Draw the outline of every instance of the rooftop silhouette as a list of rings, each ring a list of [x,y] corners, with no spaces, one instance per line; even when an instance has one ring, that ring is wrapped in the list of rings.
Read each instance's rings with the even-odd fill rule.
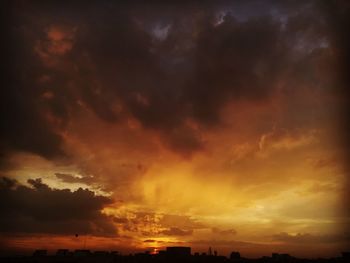
[[[55,254],[49,254],[47,250],[41,249],[35,250],[31,256],[4,257],[0,258],[0,262],[25,263],[52,263],[71,263],[88,262],[93,263],[97,262],[106,263],[161,263],[166,262],[211,263],[252,263],[256,262],[267,263],[271,262],[272,263],[321,263],[332,262],[341,263],[350,262],[350,252],[343,252],[338,257],[328,258],[307,259],[303,258],[297,258],[287,254],[274,253],[270,256],[264,256],[260,258],[246,258],[241,256],[239,252],[235,251],[232,251],[229,257],[218,255],[217,251],[212,252],[211,248],[209,248],[208,253],[197,253],[191,254],[191,247],[181,247],[168,247],[164,250],[157,251],[157,253],[153,253],[149,251],[139,253],[124,255],[116,251],[93,251],[86,249],[68,250],[70,249],[58,249]]]

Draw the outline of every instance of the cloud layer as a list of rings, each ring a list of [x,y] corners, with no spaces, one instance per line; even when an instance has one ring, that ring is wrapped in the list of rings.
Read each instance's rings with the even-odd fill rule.
[[[117,235],[117,230],[112,223],[112,219],[101,213],[102,208],[112,203],[112,200],[106,197],[95,195],[92,191],[80,189],[72,192],[68,189],[64,189],[60,190],[51,188],[40,180],[42,179],[28,180],[30,187],[19,184],[14,180],[3,177],[0,182],[0,196],[2,200],[6,200],[6,202],[2,202],[0,209],[2,215],[0,232],[10,234],[37,233],[62,234],[70,235],[81,234],[88,234],[100,236],[113,236]]]

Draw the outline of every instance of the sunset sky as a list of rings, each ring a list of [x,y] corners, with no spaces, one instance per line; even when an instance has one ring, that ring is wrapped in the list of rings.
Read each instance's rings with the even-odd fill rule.
[[[125,253],[176,245],[191,246],[193,252],[207,252],[209,247],[225,256],[234,250],[249,258],[280,252],[306,257],[338,255],[350,246],[350,216],[346,197],[349,188],[346,145],[343,127],[347,94],[343,89],[342,70],[342,46],[337,25],[350,5],[338,0],[338,5],[322,5],[322,1],[272,1],[190,1],[183,3],[162,1],[122,3],[115,1],[11,1],[7,6],[8,60],[4,60],[7,76],[6,85],[1,89],[0,192],[0,253],[26,253],[38,248],[53,250],[60,248],[79,249],[85,242],[88,249],[118,250]]]

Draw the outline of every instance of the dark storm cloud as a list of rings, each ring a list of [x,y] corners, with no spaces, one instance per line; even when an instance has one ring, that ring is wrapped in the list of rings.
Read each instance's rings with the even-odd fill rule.
[[[280,43],[278,37],[278,24],[267,18],[263,18],[245,23],[237,23],[233,17],[227,15],[224,19],[223,23],[215,28],[207,28],[199,36],[196,53],[196,69],[194,83],[190,93],[190,97],[193,102],[194,113],[197,118],[205,123],[218,121],[218,109],[229,99],[257,99],[265,97],[273,88],[278,66],[284,55],[279,48]],[[276,60],[277,56],[280,60]]]
[[[0,138],[1,155],[8,151],[14,150],[21,151],[27,151],[51,158],[55,157],[62,156],[63,152],[60,147],[62,139],[47,122],[39,100],[40,88],[35,86],[36,78],[40,75],[38,67],[35,63],[35,58],[26,55],[25,47],[16,49],[17,55],[12,57],[14,68],[6,77],[10,80],[0,89],[1,97],[0,116],[2,124],[0,131]],[[12,42],[24,43],[25,39],[18,39]],[[22,66],[26,63],[26,67]]]
[[[338,89],[345,99],[342,103],[341,121],[339,129],[340,135],[340,143],[342,146],[344,157],[343,161],[347,175],[345,188],[350,189],[350,168],[349,164],[350,152],[349,153],[350,145],[350,113],[349,100],[350,96],[349,92],[350,76],[349,72],[350,64],[350,37],[348,31],[348,26],[350,23],[350,4],[346,1],[323,1],[323,10],[331,26],[332,41],[337,48],[337,55],[339,59],[337,70],[337,78],[339,81]],[[350,214],[350,191],[345,191],[344,197],[345,203],[344,209]],[[346,227],[350,232],[350,226]]]
[[[269,13],[267,6],[251,1],[248,5],[258,5],[258,14],[245,12],[246,20],[237,17],[238,10],[246,8],[223,1],[216,5],[196,2],[188,4],[161,4],[154,8],[140,4],[126,4],[104,1],[81,5],[51,1],[46,3],[31,2],[14,5],[13,15],[17,23],[11,26],[15,54],[10,83],[4,92],[6,103],[1,111],[7,126],[2,131],[2,140],[7,149],[30,151],[51,158],[62,153],[61,148],[62,139],[44,117],[46,111],[53,115],[63,127],[73,113],[79,110],[79,105],[86,105],[102,119],[108,122],[120,122],[131,116],[135,118],[146,128],[156,132],[168,148],[187,157],[205,148],[205,143],[201,138],[199,130],[220,126],[220,109],[231,100],[264,100],[272,94],[285,67],[291,63],[289,48],[291,44],[281,27],[281,21]],[[219,25],[217,21],[217,11],[226,12]],[[167,30],[162,32],[162,37],[155,31],[168,26]],[[36,81],[44,76],[48,79],[40,84]]]
[[[1,128],[0,131],[0,158],[1,164],[6,163],[4,158],[9,153],[16,151],[25,151],[35,153],[50,158],[58,157],[64,155],[61,147],[62,139],[47,121],[40,96],[42,92],[42,87],[37,84],[37,80],[45,71],[32,50],[32,46],[27,44],[34,41],[34,34],[36,38],[41,33],[32,28],[28,28],[23,19],[17,15],[17,4],[7,1],[3,10],[6,10],[6,32],[5,30],[6,41],[3,41],[3,61],[4,77],[0,91],[1,102],[0,107]]]
[[[27,182],[33,187],[29,187],[19,184],[13,180],[4,177],[0,179],[0,199],[7,202],[1,202],[0,209],[1,213],[0,226],[0,232],[5,233],[39,233],[62,234],[72,235],[76,233],[91,234],[105,236],[115,236],[117,233],[111,218],[101,213],[104,206],[113,203],[108,197],[95,195],[92,191],[80,189],[73,192],[67,189],[60,190],[52,188],[42,182],[41,179],[31,179]]]

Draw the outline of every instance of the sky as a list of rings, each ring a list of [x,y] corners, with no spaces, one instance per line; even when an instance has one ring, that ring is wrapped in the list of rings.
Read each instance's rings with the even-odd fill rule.
[[[347,100],[346,69],[346,39],[343,28],[349,6],[345,1],[186,1],[119,2],[115,1],[17,1],[6,3],[6,41],[4,65],[6,77],[1,93],[0,186],[0,253],[28,253],[34,249],[80,248],[114,250],[126,253],[163,248],[167,246],[191,246],[193,252],[207,252],[209,247],[226,256],[232,251],[240,251],[243,256],[256,257],[277,252],[303,257],[336,256],[350,247],[350,216],[348,204],[349,170],[347,166],[346,113]]]

